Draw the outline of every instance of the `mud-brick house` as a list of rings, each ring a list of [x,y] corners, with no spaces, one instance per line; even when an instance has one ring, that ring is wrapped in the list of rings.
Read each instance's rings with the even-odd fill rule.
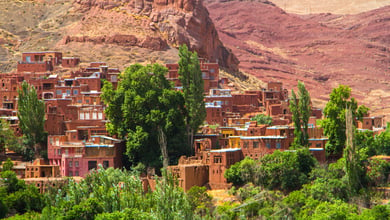
[[[192,186],[202,186],[206,185],[209,181],[209,167],[207,164],[203,164],[201,160],[197,157],[190,157],[182,156],[179,160],[179,165],[173,166],[169,166],[168,168],[172,173],[173,175],[177,177],[179,182],[179,186],[185,191],[189,190]]]
[[[104,168],[112,167],[119,168],[122,166],[122,156],[124,148],[124,144],[121,140],[105,136],[94,135],[87,140],[75,140],[70,131],[67,135],[53,135],[48,137],[48,158],[51,165],[59,165],[60,167],[62,176],[79,176],[84,177],[93,169],[97,169],[100,164]]]
[[[385,124],[384,120],[384,116],[372,116],[366,115],[368,116],[363,117],[362,121],[358,121],[357,127],[360,129],[374,130],[383,128]]]
[[[208,184],[211,189],[224,189],[230,187],[232,184],[228,183],[224,175],[226,169],[230,168],[230,166],[242,160],[243,156],[242,152],[240,148],[228,148],[226,149],[212,150],[208,152],[204,152],[203,158],[202,159],[204,163],[209,165],[209,182]]]
[[[219,78],[219,67],[218,63],[216,63],[208,62],[206,59],[200,58],[199,59],[200,68],[202,73],[202,78],[204,82],[204,93],[208,93],[210,89],[218,88]],[[178,72],[179,66],[176,62],[175,64],[166,64],[166,68],[167,67],[169,72],[168,72],[167,76],[166,76],[168,80],[174,82],[175,87],[180,87],[181,85],[179,78]]]
[[[51,177],[60,177],[60,169],[59,165],[52,165],[48,164],[42,159],[36,159],[32,164],[26,165],[25,172],[25,178],[32,178]]]
[[[55,66],[59,66],[62,62],[62,53],[60,52],[50,51],[46,51],[44,52],[24,52],[22,55],[22,61],[18,62],[17,67],[17,72],[48,72],[53,70]]]
[[[276,150],[285,150],[289,149],[289,144],[288,140],[286,136],[242,136],[237,138],[236,142],[241,148],[244,157],[249,157],[256,160],[264,156],[264,155],[273,153]],[[236,137],[231,137],[232,140]]]

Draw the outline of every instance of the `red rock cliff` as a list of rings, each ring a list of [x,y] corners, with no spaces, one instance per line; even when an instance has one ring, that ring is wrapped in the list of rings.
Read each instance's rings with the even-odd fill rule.
[[[187,44],[191,50],[197,51],[199,56],[209,59],[211,61],[218,61],[219,65],[231,71],[238,71],[238,60],[230,50],[224,47],[218,36],[217,32],[207,10],[203,5],[201,0],[126,0],[122,1],[86,0],[75,0],[75,10],[82,12],[84,16],[78,23],[67,28],[62,44],[67,44],[71,42],[91,42],[95,44],[114,44],[128,46],[137,46],[157,50],[164,50],[168,47],[177,47],[182,44]]]

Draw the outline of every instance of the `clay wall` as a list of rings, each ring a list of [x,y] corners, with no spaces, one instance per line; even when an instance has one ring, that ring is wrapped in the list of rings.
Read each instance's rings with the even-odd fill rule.
[[[171,166],[167,168],[172,171],[174,175],[176,175],[177,176],[179,181],[179,185],[184,191],[188,191],[191,187],[196,186],[204,186],[209,180],[209,167],[206,165],[197,164],[185,165],[180,164],[176,166]]]
[[[326,152],[324,148],[309,148],[311,154],[316,158],[318,162],[322,164],[326,163]]]
[[[239,149],[235,150],[226,149],[224,150],[220,150],[210,151],[209,154],[210,154],[209,159],[209,185],[211,189],[225,189],[229,188],[232,184],[229,184],[224,176],[225,170],[235,163],[242,160],[243,158],[242,152]]]
[[[281,82],[274,82],[270,81],[272,82],[268,82],[267,86],[267,90],[272,91],[281,91],[279,92],[283,91],[283,83]]]
[[[258,159],[266,154],[270,154],[274,152],[276,150],[288,150],[290,145],[286,137],[280,137],[264,136],[258,137],[254,136],[256,137],[241,137],[241,147],[244,157],[250,157],[253,159]]]
[[[216,107],[207,107],[206,110],[206,122],[210,125],[214,125],[216,124],[223,125],[224,121],[223,120],[222,112],[222,108]]]
[[[34,63],[18,63],[17,66],[17,72],[43,72],[52,71],[53,69],[52,63],[49,61],[44,61],[46,62]]]
[[[73,68],[79,65],[80,61],[80,58],[72,57],[64,57],[62,60],[62,67],[67,68]]]

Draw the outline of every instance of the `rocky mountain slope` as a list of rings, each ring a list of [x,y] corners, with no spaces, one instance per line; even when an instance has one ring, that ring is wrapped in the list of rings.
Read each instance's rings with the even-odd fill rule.
[[[307,87],[318,104],[323,104],[327,100],[330,90],[340,84],[347,84],[353,88],[353,93],[361,103],[368,105],[375,114],[389,114],[390,90],[389,83],[390,75],[390,6],[354,15],[334,15],[329,13],[325,14],[299,15],[287,13],[270,2],[250,1],[230,1],[226,2],[208,2],[206,5],[215,24],[222,42],[231,49],[240,61],[240,69],[264,81],[276,80],[284,82],[289,89],[296,86],[298,80],[304,81]]]
[[[122,67],[131,63],[148,61],[173,62],[178,61],[177,52],[178,45],[185,43],[198,52],[199,56],[207,58],[212,61],[218,60],[221,66],[233,71],[237,70],[238,61],[234,55],[224,47],[219,39],[215,28],[206,9],[200,0],[125,0],[121,1],[113,0],[79,0],[71,1],[59,0],[21,1],[6,0],[0,2],[0,71],[11,71],[15,66],[14,61],[20,59],[21,52],[28,51],[55,50],[64,52],[64,56],[80,56],[83,61],[95,61],[99,60],[107,62],[112,66]]]

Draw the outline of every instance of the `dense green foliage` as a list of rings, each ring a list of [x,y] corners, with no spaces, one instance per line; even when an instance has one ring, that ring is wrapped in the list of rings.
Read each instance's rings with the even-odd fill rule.
[[[281,175],[269,176],[262,182],[267,182],[267,184],[258,184],[258,186],[251,184],[247,184],[237,189],[233,187],[231,191],[238,199],[240,203],[227,203],[217,207],[214,216],[226,219],[242,219],[246,218],[253,219],[388,219],[390,212],[390,205],[376,205],[378,202],[378,195],[372,191],[368,187],[356,194],[350,190],[348,178],[345,171],[345,159],[343,158],[338,161],[327,166],[320,166],[316,165],[311,171],[307,170],[303,172],[308,174],[306,183],[298,190],[283,194],[278,191],[269,191],[269,189],[275,190],[281,187],[270,187],[270,181],[281,183],[285,178]],[[279,158],[279,164],[283,164],[286,158],[280,157],[280,152],[278,152],[270,158]],[[382,172],[384,167],[379,166],[379,175],[381,179],[388,174]],[[293,176],[294,172],[289,174],[291,181],[298,181]],[[276,167],[273,165],[270,166],[266,164],[266,167]],[[293,165],[296,169],[298,165]]]
[[[341,85],[337,88],[333,89],[330,95],[330,99],[325,108],[323,112],[325,117],[321,124],[324,130],[324,135],[326,135],[329,139],[326,145],[326,150],[328,154],[341,155],[343,151],[345,145],[346,137],[346,127],[345,112],[347,107],[351,109],[353,118],[359,120],[368,112],[368,108],[363,105],[358,106],[357,102],[351,95],[351,88],[345,85]]]
[[[212,202],[212,198],[211,196],[207,194],[207,190],[206,187],[193,186],[188,192],[187,190],[187,195],[191,206],[194,213],[199,215],[202,216],[210,216],[212,211],[213,206]]]
[[[0,119],[0,155],[3,153],[5,153],[5,148],[14,149],[18,148],[19,144],[19,140],[18,139],[15,135],[13,131],[10,127],[8,122],[2,119]]]
[[[42,219],[137,219],[191,219],[193,216],[193,211],[185,193],[180,188],[176,187],[176,182],[170,175],[164,174],[163,178],[157,181],[156,187],[154,191],[145,192],[141,182],[136,173],[127,172],[116,169],[110,168],[106,170],[102,169],[92,173],[79,183],[70,180],[69,184],[48,195],[48,204],[42,212]]]
[[[2,165],[6,165],[5,169],[0,173],[0,218],[4,217],[9,213],[17,213],[21,214],[33,211],[40,212],[44,206],[44,195],[40,194],[38,190],[35,186],[31,185],[26,185],[24,181],[17,178],[15,172],[11,171],[12,167],[9,165],[9,161],[8,161]]]
[[[43,101],[38,98],[35,88],[24,81],[21,86],[21,88],[18,92],[18,110],[19,126],[23,134],[26,146],[28,147],[25,151],[32,151],[35,155],[37,158],[39,155],[45,148],[47,140],[47,133],[44,129],[45,117],[45,105]],[[28,152],[25,153],[27,156]]]
[[[206,117],[206,112],[204,98],[204,83],[202,78],[202,74],[197,54],[196,52],[190,52],[184,43],[179,49],[179,70],[178,68],[179,79],[181,83],[185,104],[185,122],[187,130],[188,140],[188,145],[189,147],[193,146],[193,137],[194,133],[198,131],[200,125],[202,125]]]
[[[280,151],[276,150],[273,154],[266,155],[257,161],[247,158],[233,165],[225,171],[225,177],[229,183],[230,182],[237,186],[250,182],[268,189],[274,190],[291,191],[300,188],[304,184],[308,182],[308,176],[312,169],[316,164],[316,160],[310,153],[308,149],[300,149],[294,152]]]
[[[292,96],[289,107],[292,114],[292,118],[295,127],[294,132],[294,146],[301,146],[308,147],[309,143],[308,126],[309,119],[311,114],[311,102],[310,95],[305,87],[304,82],[298,81],[298,97],[292,89]]]
[[[258,124],[261,124],[272,125],[272,118],[273,117],[269,116],[263,114],[260,114],[256,115],[257,116],[251,118],[251,121],[257,121]]]
[[[170,83],[165,77],[168,70],[163,66],[158,64],[143,66],[138,63],[129,67],[122,73],[120,83],[115,91],[109,82],[105,82],[102,97],[108,106],[105,112],[110,121],[107,125],[107,128],[111,134],[115,134],[122,138],[126,139],[126,144],[127,148],[126,153],[133,165],[141,162],[148,166],[156,167],[160,167],[162,161],[164,166],[168,165],[169,159],[174,160],[180,156],[187,153],[188,149],[183,145],[185,138],[184,117],[184,100],[181,92],[175,91]]]
[[[390,155],[390,131],[387,130],[377,135],[374,135],[372,131],[366,130],[368,131],[357,131],[355,134],[355,143],[358,148],[359,149],[365,152],[366,156],[369,157],[376,155]]]

